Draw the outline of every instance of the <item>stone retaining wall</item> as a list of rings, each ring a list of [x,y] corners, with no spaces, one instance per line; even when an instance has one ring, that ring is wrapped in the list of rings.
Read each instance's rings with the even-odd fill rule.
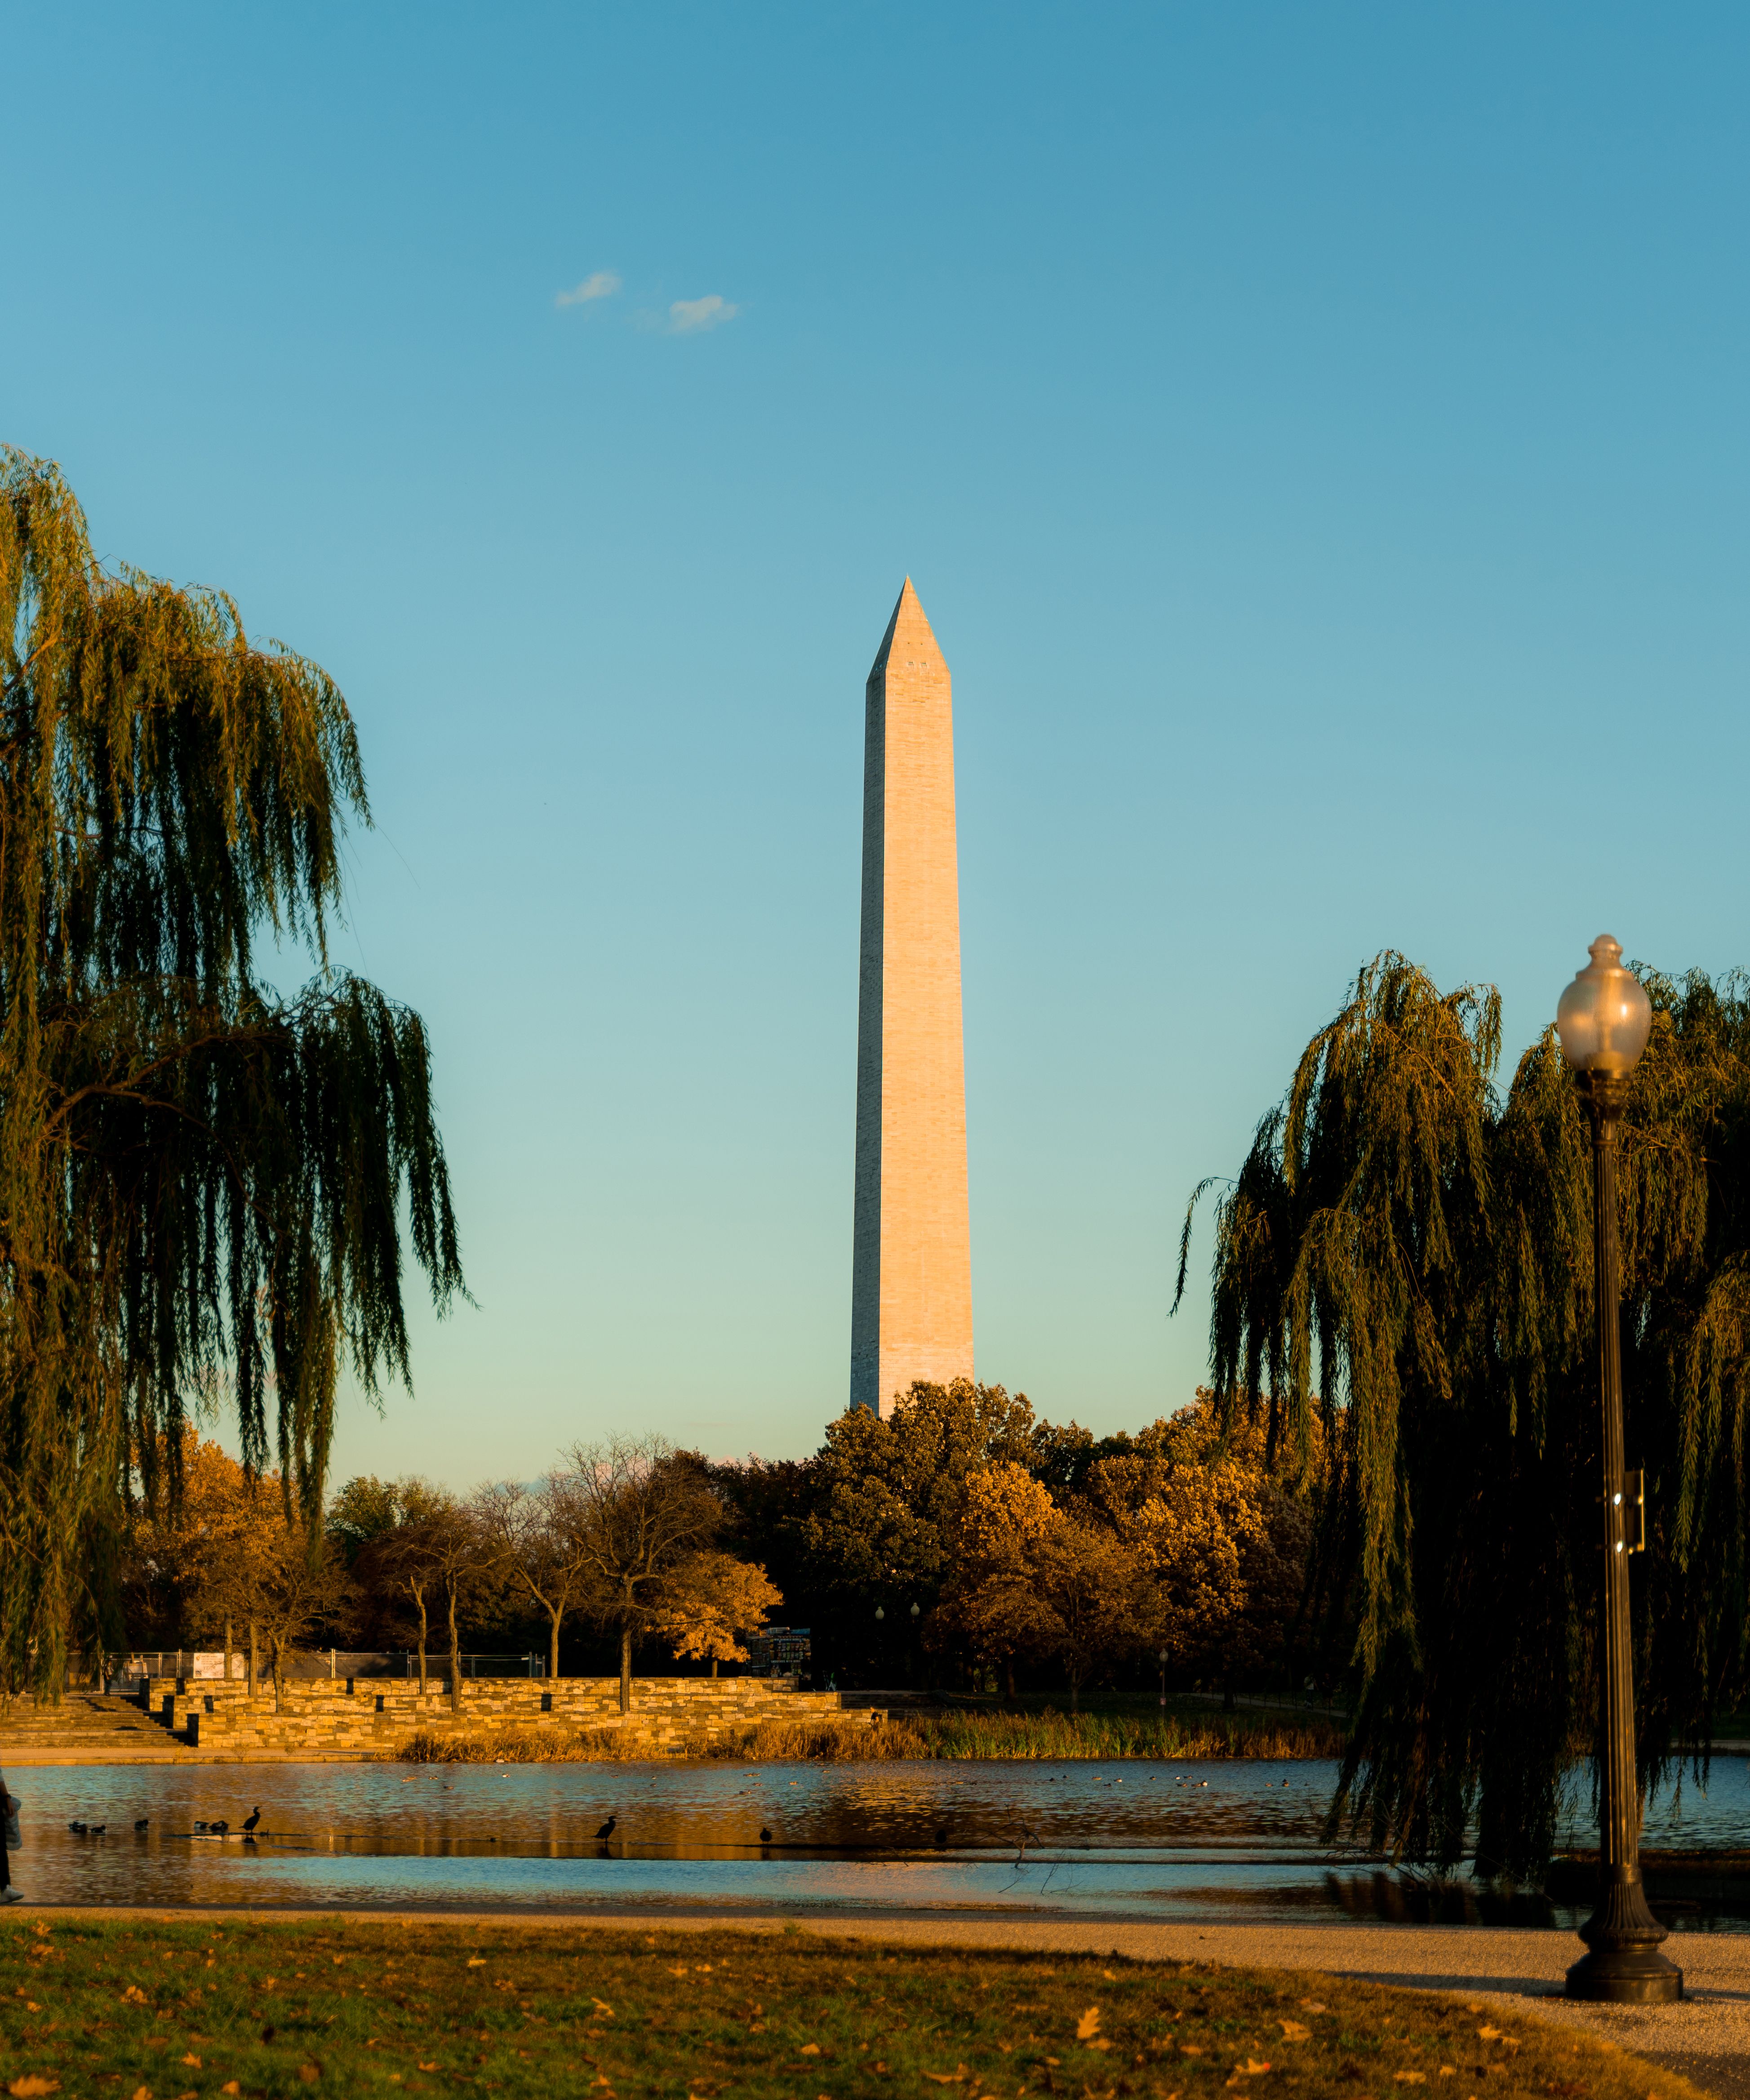
[[[800,1692],[794,1679],[633,1679],[630,1714],[619,1714],[617,1678],[462,1680],[459,1713],[452,1710],[447,1679],[431,1675],[423,1697],[416,1681],[376,1678],[287,1680],[279,1696],[260,1680],[253,1699],[241,1680],[148,1679],[139,1703],[173,1736],[204,1750],[395,1758],[417,1732],[437,1736],[474,1736],[505,1727],[547,1725],[572,1730],[624,1730],[647,1755],[677,1755],[704,1741],[730,1740],[763,1721],[811,1722],[840,1718],[863,1726],[881,1716],[861,1710],[853,1716],[837,1692]]]

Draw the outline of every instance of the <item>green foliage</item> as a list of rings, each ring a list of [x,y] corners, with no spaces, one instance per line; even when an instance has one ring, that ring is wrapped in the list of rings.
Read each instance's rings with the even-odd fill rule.
[[[1032,1410],[1023,1395],[1012,1399],[1003,1388],[959,1379],[946,1388],[918,1381],[894,1415],[884,1420],[868,1409],[853,1409],[831,1423],[816,1465],[813,1506],[806,1521],[806,1542],[822,1589],[853,1594],[859,1604],[889,1609],[933,1604],[947,1568],[953,1533],[968,1475],[994,1462],[1028,1462],[1034,1425]]]
[[[251,644],[230,599],[97,565],[75,500],[52,465],[0,451],[0,1688],[56,1683],[69,1630],[113,1631],[111,1579],[130,1447],[156,1496],[155,1454],[180,1454],[192,1404],[231,1396],[250,1466],[264,1467],[272,1438],[287,1493],[311,1529],[319,1516],[338,1371],[347,1362],[368,1392],[408,1374],[400,1216],[440,1307],[462,1286],[456,1229],[430,1094],[428,1043],[419,1017],[326,962],[325,929],[340,900],[339,838],[346,814],[368,822],[356,740],[342,695],[320,668],[277,646]],[[253,942],[304,942],[320,967],[314,982],[284,1000],[255,974]]]
[[[1349,1002],[1305,1051],[1283,1105],[1267,1116],[1217,1215],[1211,1348],[1223,1414],[1262,1414],[1271,1443],[1320,1483],[1324,1514],[1316,1568],[1327,1627],[1351,1639],[1361,1698],[1344,1780],[1347,1800],[1402,1855],[1450,1864],[1474,1841],[1480,1864],[1527,1877],[1548,1858],[1561,1774],[1597,1727],[1593,1625],[1599,1588],[1599,1407],[1592,1337],[1591,1131],[1549,1030],[1498,1096],[1499,1000],[1491,988],[1441,994],[1422,971],[1389,954],[1360,973]],[[1742,1683],[1747,1652],[1745,1506],[1750,1326],[1750,1011],[1741,982],[1642,974],[1655,1008],[1651,1043],[1632,1084],[1620,1168],[1629,1462],[1647,1471],[1652,1542],[1635,1570],[1636,1669],[1642,1775],[1657,1771]]]

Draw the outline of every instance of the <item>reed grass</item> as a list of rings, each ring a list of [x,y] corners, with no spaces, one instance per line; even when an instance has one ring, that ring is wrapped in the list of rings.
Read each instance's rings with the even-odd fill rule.
[[[986,1759],[1034,1761],[1153,1759],[1325,1758],[1340,1755],[1345,1742],[1342,1728],[1325,1718],[1274,1722],[1242,1714],[1214,1714],[1194,1718],[1097,1714],[1067,1714],[1047,1710],[1038,1714],[859,1714],[763,1722],[726,1732],[698,1735],[660,1745],[635,1727],[575,1730],[552,1725],[515,1727],[465,1736],[419,1732],[398,1753],[403,1762],[520,1763],[565,1762],[641,1762],[664,1758],[763,1762]]]

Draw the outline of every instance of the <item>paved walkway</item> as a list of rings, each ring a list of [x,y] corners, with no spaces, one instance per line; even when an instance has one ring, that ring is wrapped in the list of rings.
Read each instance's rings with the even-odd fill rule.
[[[1673,1938],[1664,1951],[1683,1968],[1690,1995],[1681,2005],[1646,2010],[1577,2005],[1560,1996],[1566,1968],[1584,1949],[1564,1932],[1338,1923],[1301,1926],[1166,1924],[1079,1919],[803,1912],[625,1910],[364,1911],[346,1906],[346,1917],[386,1922],[487,1923],[570,1931],[594,1929],[780,1931],[791,1926],[821,1935],[900,1943],[1059,1953],[1084,1952],[1154,1961],[1188,1961],[1340,1974],[1393,1986],[1455,1992],[1514,2006],[1549,2021],[1583,2027],[1684,2076],[1725,2100],[1750,2100],[1750,1935],[1695,1934]],[[16,1916],[177,1918],[187,1909],[20,1906]],[[199,1908],[201,1917],[334,1917],[335,1909]]]

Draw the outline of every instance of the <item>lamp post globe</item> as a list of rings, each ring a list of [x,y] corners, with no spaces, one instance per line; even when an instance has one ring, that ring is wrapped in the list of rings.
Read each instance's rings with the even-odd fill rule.
[[[1556,1025],[1565,1060],[1579,1075],[1624,1078],[1638,1061],[1649,1037],[1651,1014],[1649,998],[1636,977],[1620,964],[1621,946],[1613,937],[1603,933],[1590,944],[1591,963],[1578,973],[1563,994],[1558,1007]]]
[[[1580,1931],[1589,1951],[1567,1972],[1567,1995],[1585,2000],[1642,2003],[1669,2002],[1682,1996],[1682,1972],[1657,1951],[1667,1934],[1647,1907],[1638,1858],[1640,1802],[1636,1776],[1629,1609],[1629,1556],[1642,1544],[1625,1468],[1616,1208],[1618,1134],[1631,1073],[1647,1044],[1652,1013],[1646,990],[1621,963],[1621,945],[1607,933],[1590,943],[1591,960],[1562,994],[1556,1023],[1564,1057],[1573,1070],[1593,1127],[1594,1180],[1594,1297],[1601,1416],[1602,1549],[1600,1880],[1596,1908]]]

